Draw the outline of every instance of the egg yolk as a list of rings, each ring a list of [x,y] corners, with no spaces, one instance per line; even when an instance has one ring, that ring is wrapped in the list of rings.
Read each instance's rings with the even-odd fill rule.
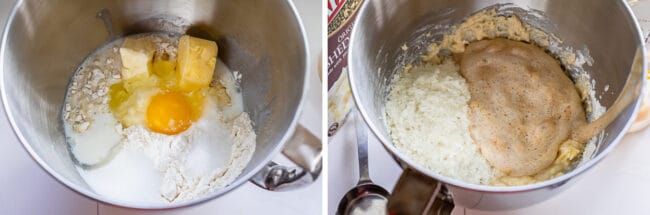
[[[192,120],[192,107],[183,94],[177,93],[162,93],[164,94],[159,94],[152,97],[146,112],[146,124],[149,129],[155,132],[171,135],[180,133],[186,130],[191,126]]]

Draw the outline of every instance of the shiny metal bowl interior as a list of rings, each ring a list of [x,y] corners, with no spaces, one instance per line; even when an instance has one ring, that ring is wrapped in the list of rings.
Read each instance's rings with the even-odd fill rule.
[[[23,0],[18,2],[8,21],[2,41],[0,56],[0,80],[3,102],[14,130],[26,149],[41,166],[58,180],[79,193],[110,204],[144,209],[181,207],[209,200],[226,193],[245,182],[270,160],[273,155],[277,154],[295,126],[304,90],[308,60],[304,33],[294,7],[289,0],[249,1],[178,0],[104,1],[67,0],[63,1]],[[183,33],[217,41],[219,48],[219,57],[234,71],[239,71],[242,75],[241,88],[243,92],[245,111],[250,114],[257,134],[257,145],[253,158],[238,179],[229,186],[199,199],[183,203],[147,205],[105,198],[95,193],[78,174],[67,150],[60,114],[67,85],[71,77],[84,58],[110,39],[107,28],[97,14],[104,9],[109,11],[115,35],[124,35],[161,31]]]
[[[566,46],[580,49],[587,47],[595,62],[592,66],[584,66],[595,82],[596,96],[602,96],[599,103],[608,108],[618,96],[623,87],[637,55],[645,56],[640,30],[631,11],[624,1],[606,1],[576,0],[572,1],[550,0],[520,0],[484,1],[462,0],[458,1],[430,0],[369,0],[362,7],[357,19],[350,43],[349,61],[350,69],[349,75],[354,98],[369,126],[388,150],[402,164],[443,182],[470,192],[477,191],[489,193],[502,192],[515,192],[539,189],[563,182],[592,166],[611,150],[625,133],[635,115],[640,99],[632,104],[605,130],[601,143],[591,160],[560,177],[551,180],[523,186],[505,187],[497,187],[470,184],[448,178],[427,170],[404,155],[393,145],[385,123],[385,114],[384,107],[393,75],[403,69],[404,65],[421,63],[419,57],[427,52],[428,45],[433,41],[440,38],[446,28],[441,26],[458,24],[466,17],[482,9],[499,4],[507,8],[514,6],[528,10],[533,10],[548,17],[548,22],[528,23],[560,38]],[[406,51],[401,48],[406,42],[410,48]],[[421,39],[427,33],[431,33],[432,38]],[[525,22],[536,17],[521,17]],[[608,84],[609,92],[604,90]],[[643,68],[645,72],[645,58]]]

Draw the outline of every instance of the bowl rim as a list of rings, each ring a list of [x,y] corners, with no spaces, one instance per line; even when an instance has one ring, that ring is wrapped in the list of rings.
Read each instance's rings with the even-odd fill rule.
[[[633,107],[632,114],[625,124],[620,133],[616,134],[611,143],[600,153],[583,164],[564,174],[558,177],[526,185],[510,186],[494,186],[474,184],[459,180],[447,177],[429,170],[408,157],[395,147],[390,139],[381,133],[378,125],[368,119],[372,117],[366,112],[366,108],[357,92],[357,79],[361,80],[363,77],[357,75],[352,66],[362,61],[356,59],[356,50],[354,49],[360,29],[358,26],[361,22],[356,20],[351,34],[348,55],[348,65],[350,65],[348,75],[350,86],[355,104],[363,119],[375,136],[398,163],[406,164],[407,167],[401,166],[403,168],[410,168],[431,178],[440,181],[445,184],[455,186],[463,189],[487,193],[511,193],[531,191],[551,187],[562,185],[569,180],[589,169],[599,162],[618,144],[632,124],[637,115],[643,96],[639,96],[634,103],[629,105]],[[623,4],[623,9],[625,14],[625,18],[632,24],[636,32],[637,48],[642,56],[643,71],[647,71],[647,59],[646,51],[644,47],[642,32],[638,22],[634,16],[630,7],[625,1],[618,1],[619,4]],[[358,12],[357,17],[363,17],[370,9],[370,0],[364,2]],[[642,86],[647,85],[646,72],[643,72]]]
[[[18,0],[14,5],[5,23],[4,27],[0,40],[0,98],[10,125],[14,134],[21,144],[23,148],[38,165],[42,169],[59,183],[68,189],[84,197],[92,200],[121,208],[139,209],[146,210],[158,210],[184,208],[194,206],[212,200],[229,193],[250,180],[255,175],[275,157],[284,147],[286,143],[291,137],[296,128],[300,116],[304,107],[304,99],[307,93],[308,83],[307,79],[309,72],[310,60],[309,45],[302,19],[301,19],[294,3],[290,0],[284,0],[278,3],[287,5],[287,10],[296,22],[298,28],[302,46],[301,51],[304,57],[304,64],[301,70],[303,74],[303,78],[301,88],[302,92],[299,96],[295,112],[291,118],[286,131],[278,142],[277,146],[269,152],[267,156],[246,174],[241,174],[231,183],[225,187],[203,196],[187,201],[172,203],[148,203],[144,204],[136,202],[115,200],[94,192],[90,186],[86,189],[66,178],[57,172],[46,162],[38,155],[25,138],[23,132],[17,127],[11,107],[7,103],[7,91],[4,81],[4,64],[5,55],[7,50],[6,45],[11,28],[15,18],[24,0]]]

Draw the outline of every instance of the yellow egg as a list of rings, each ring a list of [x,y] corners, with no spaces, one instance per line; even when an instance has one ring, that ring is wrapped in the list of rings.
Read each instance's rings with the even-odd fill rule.
[[[177,134],[186,130],[203,115],[204,104],[207,97],[217,98],[218,102],[224,104],[230,104],[230,98],[224,86],[217,82],[214,87],[210,86],[214,73],[218,48],[215,42],[184,35],[179,40],[178,50],[175,58],[170,57],[170,53],[158,53],[152,40],[148,38],[126,40],[120,49],[122,62],[126,63],[122,69],[122,80],[112,85],[109,91],[109,107],[114,116],[125,127],[137,125],[144,125],[154,132],[171,135]]]
[[[127,100],[130,95],[126,90],[123,82],[119,82],[110,86],[109,95],[110,100],[109,101],[109,108],[114,111],[118,109],[122,103]]]
[[[194,92],[184,93],[190,106],[192,111],[191,118],[194,121],[198,120],[201,116],[203,112],[204,103],[205,95],[205,91],[192,91]]]
[[[152,65],[152,73],[160,78],[160,87],[164,89],[171,89],[176,88],[178,81],[175,74],[176,62],[175,61],[161,60],[155,59]]]
[[[180,133],[188,129],[192,123],[192,107],[183,94],[177,93],[162,93],[164,94],[159,94],[152,97],[146,112],[146,124],[149,129],[155,132],[171,135]]]

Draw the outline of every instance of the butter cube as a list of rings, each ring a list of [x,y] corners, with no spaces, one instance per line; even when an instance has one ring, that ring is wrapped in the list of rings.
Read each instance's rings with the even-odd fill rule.
[[[216,59],[218,50],[217,44],[213,41],[192,37],[184,34],[179,40],[177,58],[177,64],[178,86],[181,91],[193,91],[204,87],[208,87],[212,80],[216,63]]]
[[[119,50],[122,63],[121,74],[123,79],[127,81],[138,80],[143,80],[149,77],[152,60],[156,49],[155,43],[146,37],[141,38],[126,38]]]

